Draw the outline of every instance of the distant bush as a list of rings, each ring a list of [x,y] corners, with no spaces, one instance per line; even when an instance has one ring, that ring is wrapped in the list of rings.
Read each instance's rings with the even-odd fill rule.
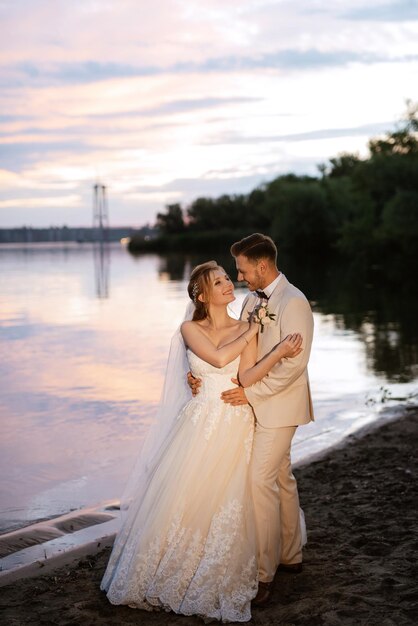
[[[132,236],[127,247],[132,254],[138,254],[146,252],[164,253],[175,252],[225,252],[232,244],[236,240],[247,235],[249,231],[243,231],[223,229],[216,231],[212,230],[200,231],[187,231],[177,234],[162,234],[157,238],[146,240],[142,237]]]

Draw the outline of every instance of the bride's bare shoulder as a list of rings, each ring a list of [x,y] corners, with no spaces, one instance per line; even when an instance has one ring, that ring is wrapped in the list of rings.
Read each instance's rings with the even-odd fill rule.
[[[185,320],[187,321],[183,321],[180,327],[181,328],[185,327],[186,328],[194,327],[195,328],[202,327],[202,323],[199,321],[189,320]]]
[[[187,320],[182,323],[180,327],[182,334],[187,333],[194,332],[199,331],[197,332],[202,332],[201,329],[201,323],[200,325],[198,321]]]
[[[183,332],[185,330],[192,328],[196,325],[196,324],[197,323],[190,320],[186,320],[188,321],[183,321],[180,326],[180,330]]]

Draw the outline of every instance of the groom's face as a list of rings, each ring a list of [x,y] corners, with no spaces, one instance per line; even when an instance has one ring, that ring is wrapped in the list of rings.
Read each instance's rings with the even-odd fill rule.
[[[237,278],[238,281],[245,281],[249,290],[252,291],[263,288],[263,279],[262,275],[259,270],[258,263],[251,261],[243,255],[238,255],[235,260],[236,262],[236,267],[238,275]]]

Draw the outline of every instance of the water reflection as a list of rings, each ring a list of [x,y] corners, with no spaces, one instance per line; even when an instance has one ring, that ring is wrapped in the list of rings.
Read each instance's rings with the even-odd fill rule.
[[[174,254],[170,254],[163,257],[159,257],[158,262],[158,275],[160,279],[172,281],[179,281],[188,280],[192,268],[190,258],[182,255]]]
[[[315,310],[325,314],[332,314],[341,328],[349,329],[355,331],[364,343],[368,366],[374,373],[385,376],[388,382],[406,382],[414,380],[418,375],[418,297],[414,277],[404,273],[398,275],[386,273],[380,268],[366,272],[354,264],[347,266],[338,265],[301,267],[291,263],[289,268],[295,275],[295,280],[315,303]]]
[[[6,526],[36,517],[59,513],[99,500],[118,497],[134,460],[138,441],[152,416],[159,397],[170,337],[182,318],[185,304],[185,291],[182,284],[158,282],[156,272],[158,259],[151,257],[132,262],[125,250],[117,246],[96,251],[89,245],[65,247],[0,248],[0,279],[3,305],[0,309],[0,338],[5,350],[0,365],[0,518]],[[111,297],[109,291],[110,253],[112,257],[113,287]]]
[[[109,285],[110,263],[111,247],[109,242],[102,240],[94,242],[93,247],[93,253],[95,273],[96,291],[97,297],[101,299],[109,297]]]

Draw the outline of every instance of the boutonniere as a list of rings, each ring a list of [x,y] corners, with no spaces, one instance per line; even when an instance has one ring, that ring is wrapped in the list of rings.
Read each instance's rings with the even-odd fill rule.
[[[261,303],[254,308],[253,312],[249,314],[248,321],[253,321],[259,324],[261,328],[260,330],[262,334],[264,331],[264,327],[270,324],[274,319],[276,315],[275,313],[271,313],[268,309],[267,302],[263,302],[265,303]]]

